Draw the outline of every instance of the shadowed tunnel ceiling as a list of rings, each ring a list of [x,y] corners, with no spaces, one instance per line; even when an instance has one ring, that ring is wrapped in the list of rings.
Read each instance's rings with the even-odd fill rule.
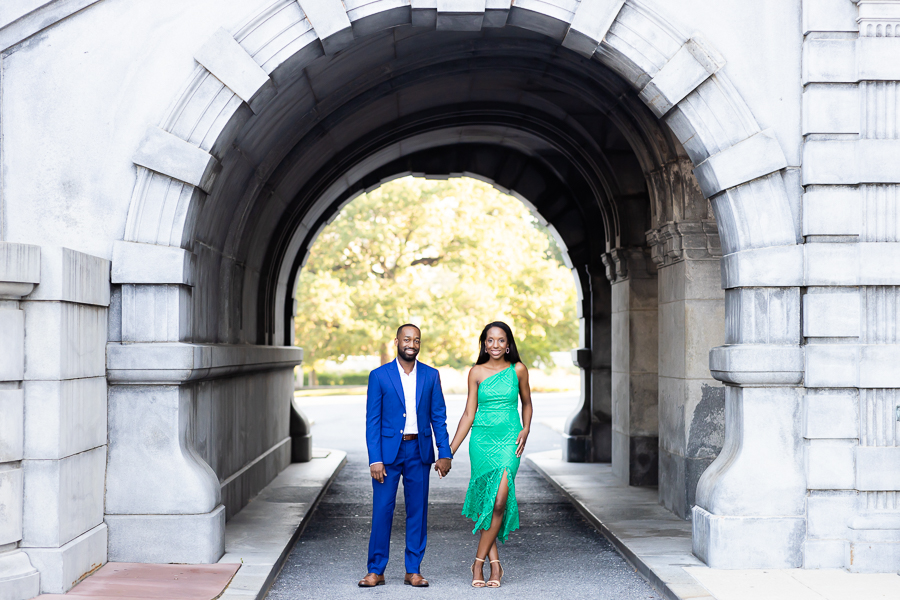
[[[654,225],[658,186],[653,185],[667,165],[684,158],[683,150],[656,120],[629,86],[596,60],[587,60],[537,33],[513,27],[467,32],[433,32],[402,26],[361,39],[335,55],[289,59],[271,75],[279,93],[256,115],[247,108],[233,126],[232,146],[212,149],[224,166],[197,218],[195,237],[202,270],[217,270],[221,285],[197,289],[234,287],[221,296],[242,298],[243,307],[225,307],[214,297],[194,303],[220,312],[225,317],[217,332],[201,332],[199,336],[234,342],[239,337],[258,343],[290,343],[292,299],[297,273],[317,233],[350,198],[400,175],[474,175],[522,197],[558,232],[575,269],[600,264],[600,256],[612,248],[644,245],[644,233]],[[212,260],[217,269],[202,266]]]

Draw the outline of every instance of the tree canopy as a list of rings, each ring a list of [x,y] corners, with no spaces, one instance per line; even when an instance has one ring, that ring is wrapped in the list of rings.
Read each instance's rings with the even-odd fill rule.
[[[571,272],[563,264],[560,250],[547,231],[520,201],[472,178],[436,180],[408,177],[391,182],[350,202],[320,234],[300,275],[297,297],[296,341],[305,351],[305,362],[313,367],[327,359],[340,360],[349,355],[380,355],[383,363],[393,358],[392,342],[399,323],[414,322],[422,328],[421,359],[437,366],[460,367],[473,364],[478,348],[478,336],[486,323],[501,319],[511,325],[523,361],[531,365],[550,364],[550,352],[574,348],[577,343],[576,294]]]

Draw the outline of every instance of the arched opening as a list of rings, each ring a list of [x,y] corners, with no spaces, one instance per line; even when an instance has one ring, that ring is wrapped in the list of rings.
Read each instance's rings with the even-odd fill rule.
[[[578,14],[562,12],[551,15],[520,8],[484,12],[481,17],[410,8],[342,13],[347,25],[325,33],[323,16],[288,1],[276,2],[230,33],[219,31],[197,55],[200,66],[159,127],[152,127],[134,161],[140,166],[120,257],[140,246],[166,247],[167,264],[151,274],[142,266],[118,277],[121,330],[113,342],[189,343],[203,346],[277,349],[291,344],[295,281],[313,239],[339,208],[356,194],[402,174],[438,175],[468,174],[491,181],[527,200],[561,239],[580,285],[579,313],[582,347],[574,354],[582,373],[582,403],[568,423],[564,455],[571,461],[613,461],[620,476],[635,484],[653,483],[652,465],[659,464],[660,501],[684,518],[691,512],[699,477],[722,447],[723,394],[708,372],[706,353],[725,340],[725,301],[718,282],[719,232],[725,253],[796,242],[781,175],[784,159],[776,140],[760,129],[726,78],[716,75],[722,60],[699,41],[685,38],[644,6],[630,3],[576,28]],[[155,503],[111,494],[110,547],[118,545],[116,516],[135,514],[212,515],[220,501],[220,489],[257,456],[270,456],[288,431],[263,422],[240,452],[205,445],[192,423],[219,420],[228,407],[196,399],[212,387],[216,397],[232,397],[238,385],[271,398],[281,393],[291,358],[237,359],[227,382],[216,368],[165,382],[189,413],[173,425],[192,477],[204,491],[202,500],[186,509],[170,498]],[[242,505],[264,477],[254,479],[224,502],[230,515]],[[111,396],[136,393],[134,375],[122,368]],[[216,59],[220,54],[257,65],[252,77]],[[111,441],[109,480],[115,483],[125,467]],[[288,400],[280,397],[271,407],[286,423]],[[732,484],[725,464],[709,487]],[[739,384],[741,367],[727,368],[729,380]],[[245,375],[253,359],[265,375]],[[284,463],[282,451],[267,472]],[[769,214],[765,223],[746,215]]]

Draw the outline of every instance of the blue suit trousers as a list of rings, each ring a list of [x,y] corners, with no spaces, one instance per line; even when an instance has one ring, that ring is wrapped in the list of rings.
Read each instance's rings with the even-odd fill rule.
[[[386,476],[383,484],[373,478],[373,513],[368,555],[368,572],[379,574],[383,574],[389,558],[390,538],[399,482],[402,475],[406,508],[406,540],[405,565],[407,573],[419,573],[427,542],[427,511],[430,469],[431,465],[422,461],[417,440],[402,441],[396,460],[392,463],[385,465]]]

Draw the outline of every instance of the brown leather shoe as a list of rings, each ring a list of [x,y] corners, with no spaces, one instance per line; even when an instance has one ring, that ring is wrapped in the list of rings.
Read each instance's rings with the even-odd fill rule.
[[[405,585],[410,585],[414,587],[429,587],[429,582],[423,577],[417,573],[408,573],[405,575],[404,582]]]
[[[385,580],[384,575],[380,575],[373,573],[368,573],[363,579],[358,582],[358,587],[362,587],[366,588],[371,587],[375,587],[379,585],[385,585]]]

